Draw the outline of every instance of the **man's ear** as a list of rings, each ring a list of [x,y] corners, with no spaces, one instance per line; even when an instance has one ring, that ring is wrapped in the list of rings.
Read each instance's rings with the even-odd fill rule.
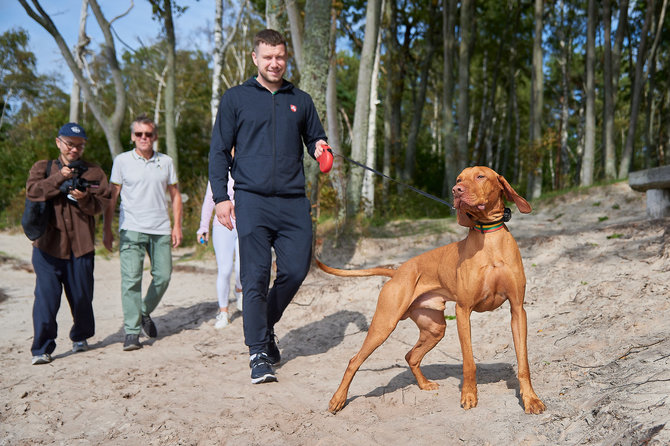
[[[531,205],[522,197],[517,193],[502,175],[498,175],[498,180],[508,201],[513,201],[516,205],[520,212],[525,213],[530,213],[532,209]]]

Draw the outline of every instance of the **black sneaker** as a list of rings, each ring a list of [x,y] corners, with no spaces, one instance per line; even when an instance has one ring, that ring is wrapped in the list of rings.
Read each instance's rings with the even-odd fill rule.
[[[157,330],[155,325],[153,321],[149,315],[141,315],[141,324],[142,330],[145,335],[150,338],[155,338],[157,335]]]
[[[266,353],[264,352],[252,355],[250,359],[251,379],[252,384],[257,384],[267,382],[276,382],[277,380],[274,371]]]
[[[279,349],[277,345],[276,337],[273,329],[270,333],[270,340],[267,345],[267,354],[268,360],[272,366],[278,366],[281,361],[281,357]]]
[[[129,351],[136,350],[142,348],[142,346],[140,342],[139,341],[139,334],[126,334],[123,349],[125,351]]]

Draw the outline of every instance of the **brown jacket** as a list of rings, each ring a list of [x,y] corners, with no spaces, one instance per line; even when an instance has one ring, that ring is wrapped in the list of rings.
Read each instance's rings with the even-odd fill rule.
[[[34,241],[33,245],[51,256],[63,259],[70,259],[72,252],[76,258],[94,251],[95,233],[95,215],[101,214],[108,204],[111,197],[111,192],[105,172],[97,165],[83,161],[88,168],[80,177],[89,181],[99,181],[99,187],[90,187],[87,197],[75,203],[67,198],[58,188],[66,179],[60,172],[61,165],[59,160],[52,163],[50,175],[45,179],[47,160],[42,160],[35,163],[31,168],[26,185],[26,195],[28,199],[35,201],[44,201],[51,198],[54,206],[54,215],[48,224],[45,233],[38,239]]]

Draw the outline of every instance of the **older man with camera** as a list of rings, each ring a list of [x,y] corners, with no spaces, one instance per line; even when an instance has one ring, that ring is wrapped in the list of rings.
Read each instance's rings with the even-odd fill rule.
[[[39,160],[31,167],[26,186],[26,197],[33,201],[51,201],[54,207],[44,234],[33,242],[32,262],[36,276],[35,297],[33,309],[34,340],[31,348],[33,365],[50,363],[56,346],[57,328],[56,319],[64,289],[73,316],[73,324],[69,336],[73,343],[72,351],[77,353],[88,349],[87,339],[94,335],[95,327],[92,303],[94,285],[95,215],[101,214],[108,205],[111,197],[106,175],[98,165],[81,160],[87,140],[85,130],[76,123],[67,123],[59,131],[55,141],[60,153],[56,160]]]

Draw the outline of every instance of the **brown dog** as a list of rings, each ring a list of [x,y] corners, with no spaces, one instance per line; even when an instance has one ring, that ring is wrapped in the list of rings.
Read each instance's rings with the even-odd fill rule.
[[[526,413],[540,414],[546,407],[532,389],[527,354],[527,328],[526,313],[523,307],[526,280],[519,250],[516,242],[504,224],[504,197],[514,202],[521,213],[530,213],[531,207],[527,201],[518,195],[503,177],[488,167],[470,167],[462,171],[453,190],[458,223],[471,229],[464,240],[434,249],[411,259],[401,265],[397,270],[382,267],[359,270],[342,270],[329,267],[316,260],[319,267],[330,274],[357,277],[377,275],[387,276],[391,278],[382,288],[369,330],[360,351],[350,360],[341,383],[330,401],[329,410],[334,413],[342,409],[346,402],[349,386],[356,372],[368,356],[387,339],[400,320],[411,318],[420,329],[419,340],[405,357],[421,389],[430,390],[438,388],[438,384],[427,379],[419,369],[423,358],[444,336],[446,325],[444,315],[445,301],[454,301],[458,333],[463,357],[463,378],[461,405],[465,410],[477,406],[476,370],[471,341],[470,316],[472,311],[482,312],[497,309],[506,299],[510,302],[512,334],[517,356],[520,391]]]

